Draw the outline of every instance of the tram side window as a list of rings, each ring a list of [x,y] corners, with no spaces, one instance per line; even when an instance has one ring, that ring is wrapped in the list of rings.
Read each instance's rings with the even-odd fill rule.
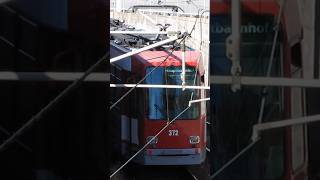
[[[141,88],[135,88],[132,93],[131,95],[130,102],[130,106],[129,106],[131,110],[133,118],[138,118],[138,119],[142,118],[143,114],[143,94],[142,96],[143,89]],[[135,74],[130,79],[130,84],[135,84],[138,82],[136,81],[142,78]]]
[[[144,101],[143,91],[145,91],[141,88],[137,88],[136,91],[135,98],[136,100],[134,101],[136,101],[134,105],[136,108],[137,116],[139,119],[143,117]]]

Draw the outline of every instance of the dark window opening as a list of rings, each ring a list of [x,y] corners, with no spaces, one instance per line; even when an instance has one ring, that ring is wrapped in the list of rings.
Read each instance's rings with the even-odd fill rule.
[[[291,54],[292,64],[297,67],[302,67],[302,58],[301,49],[301,45],[300,43],[296,43],[296,44],[292,46],[291,50]]]

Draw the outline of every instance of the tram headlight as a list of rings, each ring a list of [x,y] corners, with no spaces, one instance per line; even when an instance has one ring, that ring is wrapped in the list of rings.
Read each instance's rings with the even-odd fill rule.
[[[157,144],[158,140],[158,138],[156,137],[149,143],[152,144]],[[148,142],[155,136],[148,136],[146,140]]]
[[[198,136],[190,136],[189,139],[189,143],[192,144],[198,144],[200,141],[200,137]]]

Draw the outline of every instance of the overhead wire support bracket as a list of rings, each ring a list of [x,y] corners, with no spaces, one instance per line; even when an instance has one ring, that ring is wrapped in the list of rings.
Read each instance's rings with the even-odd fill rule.
[[[196,103],[206,101],[210,101],[210,98],[204,98],[202,99],[190,100],[189,103],[188,107],[189,106],[190,106],[194,103]]]

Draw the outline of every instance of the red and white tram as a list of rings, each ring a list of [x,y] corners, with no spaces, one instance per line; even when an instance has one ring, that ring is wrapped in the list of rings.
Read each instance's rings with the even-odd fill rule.
[[[121,130],[120,136],[122,143],[121,148],[122,156],[129,157],[141,148],[165,126],[170,121],[180,114],[184,109],[188,107],[190,100],[200,99],[205,98],[205,91],[203,88],[197,89],[165,88],[135,88],[119,105],[120,112],[121,116],[118,125]],[[206,102],[193,103],[190,108],[180,116],[170,125],[142,152],[133,160],[139,164],[148,165],[191,165],[200,164],[205,160],[206,154]],[[182,51],[174,51],[171,55],[169,50],[154,50],[152,51],[145,51],[133,56],[125,61],[121,62],[116,65],[118,70],[118,76],[119,83],[135,84],[150,72],[153,71],[145,80],[142,84],[155,85],[181,85],[182,61]],[[185,86],[204,86],[204,70],[200,51],[187,50],[185,53]],[[118,97],[114,97],[115,100],[130,89],[128,88],[117,88],[118,93]],[[125,51],[122,48],[115,45],[112,48],[117,51]]]

